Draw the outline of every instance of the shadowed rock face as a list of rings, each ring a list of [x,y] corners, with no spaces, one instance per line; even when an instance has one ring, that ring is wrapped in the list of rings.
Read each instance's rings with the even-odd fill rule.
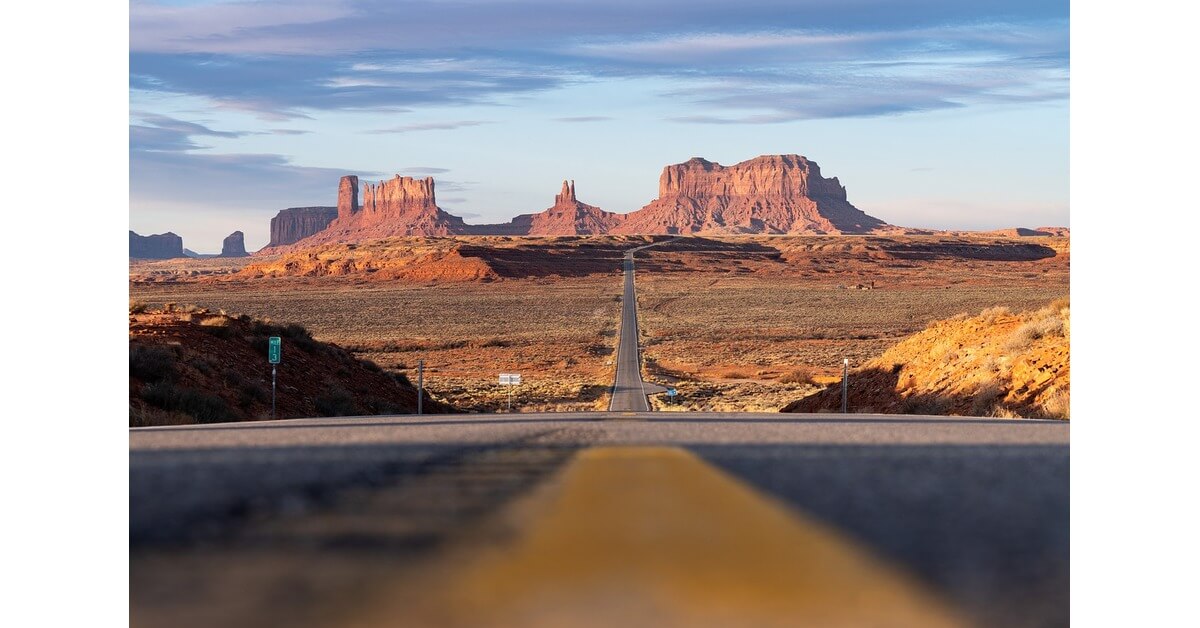
[[[823,178],[817,164],[800,155],[771,155],[759,157],[728,167],[699,158],[665,167],[661,176],[659,198],[637,211],[627,215],[625,221],[613,233],[638,234],[693,233],[865,233],[889,226],[884,222],[866,214],[847,202],[846,190],[836,178]]]
[[[281,210],[271,221],[269,247],[288,245],[324,230],[338,215],[338,207],[298,207]]]
[[[244,257],[248,255],[245,249],[244,242],[244,234],[240,231],[236,231],[227,236],[223,241],[221,257]]]
[[[184,257],[182,238],[172,232],[143,236],[129,230],[130,248],[130,258],[147,259],[166,259],[180,257]]]

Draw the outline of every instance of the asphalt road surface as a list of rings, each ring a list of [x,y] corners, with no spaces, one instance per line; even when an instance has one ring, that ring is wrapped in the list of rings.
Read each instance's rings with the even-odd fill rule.
[[[603,412],[559,414],[406,416],[296,420],[130,430],[131,613],[133,626],[527,625],[897,625],[1063,626],[1069,623],[1069,426],[1066,422],[909,416]]]
[[[624,283],[620,332],[613,389],[611,394],[609,411],[617,411],[650,412],[647,395],[665,391],[663,387],[644,382],[642,378],[641,369],[636,291],[634,276],[634,256],[636,252],[661,243],[660,242],[628,250],[624,258]]]

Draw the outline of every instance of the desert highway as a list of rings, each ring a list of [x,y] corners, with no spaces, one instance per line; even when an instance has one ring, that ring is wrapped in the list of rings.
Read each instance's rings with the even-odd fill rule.
[[[1069,423],[1054,421],[900,415],[649,412],[639,358],[632,250],[626,254],[620,340],[611,411],[578,413],[414,415],[289,420],[130,429],[130,625],[151,627],[352,626],[492,627],[525,626],[1069,626]]]
[[[610,411],[650,412],[647,395],[665,391],[662,387],[644,382],[642,378],[641,368],[636,291],[634,273],[634,256],[636,252],[671,241],[666,240],[628,250],[624,256],[624,281],[619,343],[617,352],[616,369],[609,407]]]
[[[405,416],[298,420],[130,429],[131,612],[134,626],[381,625],[447,626],[698,625],[1060,626],[1069,624],[1069,426],[1066,422],[909,416],[603,412],[551,414]]]

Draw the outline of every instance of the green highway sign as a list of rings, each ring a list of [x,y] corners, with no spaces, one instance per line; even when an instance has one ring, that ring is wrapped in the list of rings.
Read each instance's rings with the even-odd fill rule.
[[[268,355],[270,364],[278,364],[281,360],[281,337],[269,337],[269,348]]]

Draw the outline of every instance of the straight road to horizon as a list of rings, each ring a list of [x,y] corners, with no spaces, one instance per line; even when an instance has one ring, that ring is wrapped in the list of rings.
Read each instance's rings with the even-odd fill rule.
[[[356,417],[130,429],[131,624],[135,626],[506,626],[717,625],[1060,626],[1069,624],[1069,426],[1066,422],[921,416],[599,412],[498,415]]]
[[[666,240],[632,249],[626,252],[624,258],[624,283],[620,332],[616,363],[616,371],[610,400],[609,411],[650,412],[650,408],[647,395],[663,392],[665,388],[644,382],[642,378],[640,354],[637,303],[634,273],[634,253],[672,240]]]

